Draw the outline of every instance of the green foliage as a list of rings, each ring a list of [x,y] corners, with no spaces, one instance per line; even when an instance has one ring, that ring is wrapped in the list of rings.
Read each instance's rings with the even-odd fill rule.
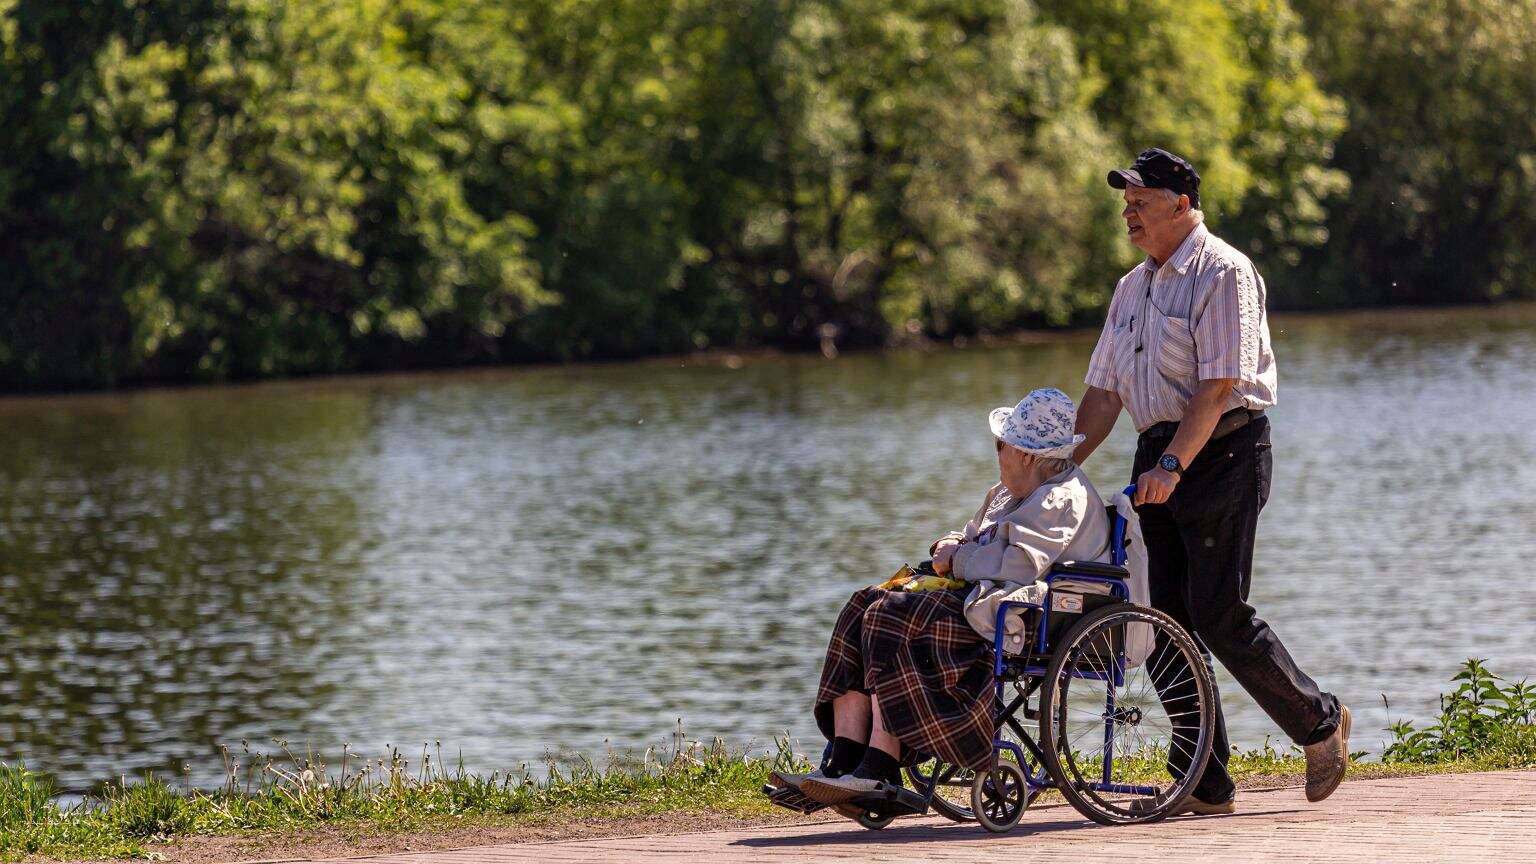
[[[158,4],[104,3],[92,8],[16,1],[6,9],[5,73],[13,83],[0,136],[15,159],[0,170],[0,234],[6,260],[19,264],[0,302],[0,364],[14,380],[43,384],[108,383],[118,376],[227,378],[351,368],[364,356],[436,347],[433,337],[466,349],[500,336],[510,318],[549,299],[524,246],[532,224],[516,211],[472,207],[460,164],[472,145],[492,133],[505,140],[527,136],[540,119],[495,118],[474,101],[474,84],[441,60],[467,51],[468,34],[497,22],[434,22],[454,3],[353,0],[301,5],[268,0]]]
[[[760,312],[793,340],[825,321],[869,342],[889,338],[892,329],[941,333],[1044,323],[1062,324],[1102,302],[1115,254],[1115,206],[1098,173],[1111,154],[1091,115],[1069,31],[1039,21],[1030,5],[1016,0],[873,2],[799,2],[780,55],[783,83],[775,121],[790,167],[778,193],[750,216],[745,240],[783,276],[763,271],[757,279],[780,286]]]
[[[0,764],[0,860],[16,860],[29,855],[47,855],[60,858],[113,858],[144,857],[144,849],[139,842],[125,837],[82,807],[60,808],[53,803],[54,787],[49,779],[29,771],[25,767]]]
[[[1245,96],[1258,79],[1258,70],[1245,61],[1242,35],[1225,0],[1041,0],[1040,6],[1045,15],[1073,31],[1087,67],[1101,79],[1093,108],[1127,157],[1148,146],[1161,146],[1190,157],[1201,170],[1203,187],[1210,189],[1202,203],[1216,217],[1233,210],[1253,180],[1247,166],[1236,151],[1236,140],[1244,120]]]
[[[1382,755],[1385,762],[1441,763],[1469,760],[1497,759],[1508,767],[1536,765],[1536,687],[1523,680],[1518,683],[1508,683],[1487,669],[1482,659],[1468,659],[1453,681],[1460,682],[1452,692],[1441,696],[1441,714],[1430,726],[1418,730],[1408,721],[1399,721],[1388,727],[1394,738]]]
[[[1318,294],[1289,297],[1292,302],[1433,304],[1535,296],[1536,216],[1528,205],[1536,193],[1536,82],[1536,3],[1531,0],[1350,0],[1344,3],[1300,0],[1315,46],[1314,58],[1325,86],[1343,97],[1348,107],[1348,127],[1337,143],[1334,164],[1353,178],[1352,194],[1329,211],[1330,244],[1313,258]]]
[[[0,765],[0,813],[0,830],[36,821],[45,816],[51,804],[53,789],[51,782],[18,766]]]
[[[1093,322],[1135,251],[1124,241],[1104,171],[1152,143],[1184,152],[1201,165],[1212,226],[1258,259],[1279,305],[1477,300],[1530,295],[1536,223],[1525,203],[1536,191],[1536,113],[1508,108],[1536,103],[1536,0],[1349,0],[1036,0],[316,0],[106,0],[90,4],[0,0],[0,263],[0,387],[74,387],[146,380],[220,380],[358,369],[641,354],[722,345],[880,344],[912,336]]]
[[[1299,18],[1287,3],[1270,0],[1149,0],[1041,0],[1039,5],[1049,19],[1061,22],[1075,34],[1086,65],[1098,80],[1091,108],[1116,141],[1122,161],[1149,146],[1161,146],[1190,157],[1202,173],[1202,204],[1220,233],[1234,238],[1258,261],[1271,281],[1285,281],[1285,271],[1298,262],[1302,251],[1322,245],[1328,239],[1324,224],[1328,205],[1348,189],[1348,176],[1329,164],[1333,142],[1345,127],[1342,101],[1323,91],[1307,66],[1309,45]]]

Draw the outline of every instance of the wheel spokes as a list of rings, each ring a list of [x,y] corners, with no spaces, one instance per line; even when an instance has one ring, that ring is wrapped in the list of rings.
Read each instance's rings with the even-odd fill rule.
[[[1129,807],[1131,800],[1151,797],[1155,805],[1169,800],[1177,790],[1182,798],[1198,779],[1186,776],[1209,736],[1208,712],[1213,710],[1214,693],[1201,676],[1208,671],[1192,640],[1180,631],[1175,632],[1162,617],[1132,610],[1107,616],[1084,632],[1074,632],[1069,644],[1057,645],[1058,652],[1066,652],[1051,687],[1054,703],[1042,720],[1052,725],[1050,739],[1066,781],[1092,807],[1114,821],[1147,818]],[[1154,627],[1154,649],[1139,666],[1125,664],[1124,649],[1128,623]]]

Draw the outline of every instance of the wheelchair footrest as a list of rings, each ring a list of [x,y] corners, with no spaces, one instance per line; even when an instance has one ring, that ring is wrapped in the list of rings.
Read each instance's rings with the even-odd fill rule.
[[[802,814],[809,814],[824,809],[826,805],[811,799],[795,788],[786,786],[780,787],[769,784],[765,784],[762,788],[763,793],[769,798],[771,803]]]
[[[887,785],[878,792],[852,799],[849,803],[857,807],[891,816],[921,815],[927,812],[929,804],[928,799],[914,791],[895,785]]]

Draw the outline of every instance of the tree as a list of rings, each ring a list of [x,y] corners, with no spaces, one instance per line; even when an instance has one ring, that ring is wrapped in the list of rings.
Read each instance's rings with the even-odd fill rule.
[[[747,215],[730,256],[762,291],[755,313],[782,341],[808,341],[832,331],[851,342],[879,342],[895,333],[925,329],[940,334],[1029,323],[1063,323],[1103,301],[1106,259],[1112,258],[1113,210],[1085,194],[1104,142],[1088,111],[1068,33],[1038,21],[1030,4],[1019,0],[955,0],[951,2],[805,2],[788,4],[786,39],[755,60],[757,109],[771,119],[774,181]]]
[[[9,149],[20,156],[0,182],[0,235],[5,259],[24,264],[7,298],[3,364],[21,379],[45,385],[110,382],[119,377],[241,377],[365,367],[413,345],[450,347],[444,359],[461,361],[489,354],[511,319],[547,300],[524,246],[532,227],[519,213],[475,210],[456,165],[489,119],[475,112],[466,81],[436,71],[412,24],[441,13],[444,3],[354,0],[298,5],[268,0],[132,5],[94,13],[19,2],[4,10],[6,76],[22,84],[4,106]],[[501,117],[503,136],[525,132]]]
[[[1286,282],[1287,270],[1299,262],[1302,251],[1320,246],[1329,239],[1324,224],[1328,206],[1348,190],[1347,176],[1328,165],[1333,143],[1345,125],[1340,100],[1323,91],[1307,66],[1308,42],[1295,11],[1282,0],[1040,0],[1043,14],[1073,31],[1085,66],[1099,79],[1092,110],[1119,143],[1120,158],[1128,160],[1145,147],[1161,146],[1191,158],[1202,174],[1202,204],[1215,228],[1254,256],[1275,281]]]
[[[1357,0],[1341,3],[1300,2],[1316,44],[1316,61],[1325,84],[1346,97],[1350,127],[1338,142],[1333,164],[1352,177],[1353,193],[1329,212],[1330,246],[1311,257],[1319,285],[1316,301],[1362,305],[1389,303],[1446,303],[1536,296],[1530,274],[1536,265],[1536,215],[1528,205],[1536,194],[1536,44],[1536,3],[1531,0]]]
[[[0,0],[0,265],[0,381],[15,386],[104,386],[118,381],[240,378],[340,370],[643,354],[718,345],[878,344],[903,337],[1094,321],[1135,250],[1123,241],[1105,171],[1154,143],[1185,153],[1201,167],[1212,226],[1261,261],[1278,305],[1494,298],[1530,293],[1533,112],[1509,108],[1534,104],[1533,0],[1354,0],[1343,5],[1289,0],[500,0],[103,0],[89,4]]]
[[[130,154],[110,153],[111,130],[102,127],[87,108],[99,95],[101,53],[116,45],[120,53],[138,51],[163,40],[215,38],[224,4],[213,0],[184,0],[147,5],[128,2],[101,2],[87,9],[43,0],[0,0],[0,148],[7,156],[0,168],[0,262],[4,262],[4,284],[0,286],[0,380],[35,386],[103,385],[143,361],[149,348],[143,326],[145,286],[160,277],[157,264],[136,253],[133,242],[143,223],[136,213],[146,193],[146,180]]]

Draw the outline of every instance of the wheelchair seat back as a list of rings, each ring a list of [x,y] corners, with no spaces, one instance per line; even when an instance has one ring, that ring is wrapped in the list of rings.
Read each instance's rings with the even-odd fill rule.
[[[1044,646],[1037,641],[1037,652],[1048,655],[1059,641],[1084,616],[1103,606],[1131,600],[1130,573],[1126,566],[1127,520],[1113,503],[1105,507],[1111,528],[1110,546],[1111,562],[1087,561],[1066,561],[1055,565],[1045,578],[1050,588],[1043,613],[1046,622]],[[1135,491],[1133,485],[1125,491],[1127,498]]]

